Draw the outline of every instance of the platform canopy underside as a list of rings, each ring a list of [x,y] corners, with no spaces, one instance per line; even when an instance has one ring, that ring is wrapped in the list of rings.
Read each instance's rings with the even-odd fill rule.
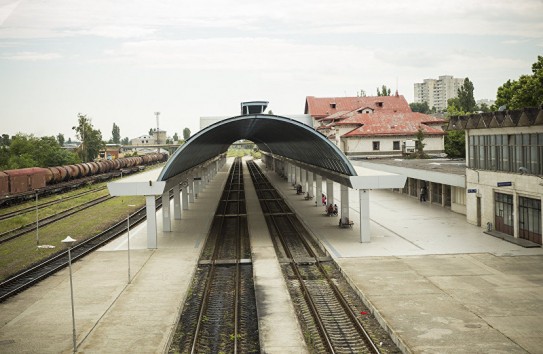
[[[221,121],[207,127],[189,138],[171,157],[162,171],[158,179],[160,181],[165,181],[184,174],[188,171],[213,159],[226,152],[232,143],[244,139],[254,142],[264,154],[271,155],[320,174],[339,183],[350,185],[349,177],[357,175],[355,170],[344,154],[331,142],[323,135],[311,127],[292,119],[275,115],[258,114],[233,117]]]

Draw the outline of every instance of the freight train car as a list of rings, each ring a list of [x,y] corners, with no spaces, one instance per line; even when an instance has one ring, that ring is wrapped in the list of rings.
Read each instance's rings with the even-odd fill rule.
[[[72,165],[59,166],[44,168],[36,167],[12,170],[0,171],[0,197],[21,195],[36,190],[42,189],[47,186],[59,183],[121,170],[125,173],[138,170],[138,166],[159,163],[167,160],[168,155],[161,153],[147,154],[149,155],[121,158],[114,160],[105,160],[94,162],[83,163]]]

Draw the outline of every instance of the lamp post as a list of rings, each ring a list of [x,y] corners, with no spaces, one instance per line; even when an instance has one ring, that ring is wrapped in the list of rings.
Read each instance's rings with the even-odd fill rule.
[[[132,283],[131,282],[130,260],[130,209],[129,209],[127,217],[127,244],[128,264],[128,284]],[[131,205],[128,205],[128,207],[135,207],[135,205]]]
[[[61,242],[67,245],[68,249],[69,272],[70,284],[71,301],[72,319],[72,328],[73,350],[74,354],[77,350],[76,336],[75,317],[74,306],[73,285],[72,277],[71,258],[71,248],[73,244],[76,240],[69,236],[65,237]]]
[[[36,191],[35,201],[36,201],[35,209],[36,211],[36,241],[38,247],[39,245],[39,219],[38,202],[38,191]]]

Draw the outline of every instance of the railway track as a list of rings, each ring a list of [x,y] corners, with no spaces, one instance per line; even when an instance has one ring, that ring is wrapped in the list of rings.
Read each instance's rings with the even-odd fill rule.
[[[24,225],[16,229],[11,230],[0,233],[0,244],[7,242],[35,230],[39,227],[42,227],[63,219],[67,217],[75,214],[84,210],[102,203],[109,200],[114,197],[108,195],[102,196],[90,201],[70,209],[49,216],[38,220],[37,224],[35,222]]]
[[[250,257],[250,247],[244,196],[241,159],[237,158],[233,166],[213,220],[212,225],[202,252],[196,272],[191,285],[191,293],[186,302],[170,349],[171,353],[260,353],[256,309],[256,302]]]
[[[250,161],[247,163],[269,229],[273,239],[275,248],[282,265],[282,269],[301,324],[306,337],[306,342],[311,352],[326,353],[396,353],[400,352],[388,335],[371,315],[354,291],[347,283],[334,263],[316,243],[254,162]]]
[[[0,283],[0,302],[1,302],[21,291],[53,274],[68,265],[68,251],[65,250],[38,264],[20,273],[19,273]],[[72,261],[76,261],[120,235],[126,232],[127,224],[125,219],[101,233],[93,237],[74,245],[71,250]],[[144,207],[130,215],[130,224],[135,225],[146,219],[146,209]]]
[[[45,202],[39,203],[38,206],[38,212],[47,207],[80,197],[93,193],[104,190],[108,187],[107,186],[103,186],[92,190],[86,191],[62,198]],[[35,205],[16,210],[11,212],[5,213],[0,215],[0,221],[4,220],[30,212],[36,212],[36,207]]]

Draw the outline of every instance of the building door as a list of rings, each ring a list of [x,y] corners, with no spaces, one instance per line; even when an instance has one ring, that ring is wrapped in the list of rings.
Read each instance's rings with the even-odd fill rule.
[[[495,230],[514,236],[513,215],[513,197],[514,196],[500,193],[495,193]]]
[[[519,237],[542,245],[541,222],[541,201],[536,199],[524,197],[519,197]]]

